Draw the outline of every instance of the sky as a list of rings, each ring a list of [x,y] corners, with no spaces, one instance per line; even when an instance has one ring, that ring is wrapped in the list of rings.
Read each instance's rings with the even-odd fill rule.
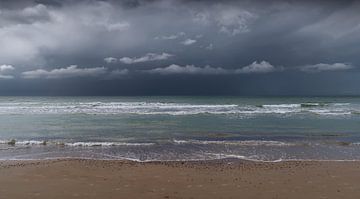
[[[0,95],[360,95],[360,1],[345,0],[339,1],[251,0],[236,1],[230,0],[124,0],[120,1],[92,0],[0,0]]]

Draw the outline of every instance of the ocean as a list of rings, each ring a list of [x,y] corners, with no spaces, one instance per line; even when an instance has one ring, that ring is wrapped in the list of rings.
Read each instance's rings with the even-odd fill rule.
[[[360,97],[231,97],[223,96],[219,97],[191,96],[178,97],[158,96],[145,96],[143,97],[0,97],[0,160],[15,160],[69,158],[115,159],[125,159],[141,161],[206,160],[228,158],[235,158],[258,161],[309,160],[360,160]]]

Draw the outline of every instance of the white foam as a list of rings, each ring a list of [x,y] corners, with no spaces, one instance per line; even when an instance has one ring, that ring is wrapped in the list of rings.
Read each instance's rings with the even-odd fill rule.
[[[34,140],[31,140],[27,141],[16,141],[16,143],[14,144],[19,145],[42,145],[46,144],[46,141],[38,141]]]
[[[301,103],[301,105],[310,106],[320,106],[323,104],[319,103]]]
[[[233,110],[238,105],[232,104],[197,104],[175,103],[146,102],[145,102],[70,102],[66,103],[40,103],[36,104],[18,103],[14,104],[0,103],[0,114],[41,114],[46,113],[51,114],[64,113],[62,114],[71,113],[98,114],[119,114],[123,113],[136,114],[163,114],[178,115],[195,114],[204,113],[223,114]]]
[[[152,115],[185,115],[208,114],[230,114],[244,116],[250,116],[262,114],[272,114],[285,115],[302,113],[306,114],[310,113],[320,115],[350,115],[354,113],[360,112],[360,105],[345,103],[329,103],[324,106],[323,103],[300,103],[278,104],[267,104],[260,106],[245,104],[240,105],[234,104],[200,104],[153,102],[98,102],[93,102],[33,102],[18,102],[14,103],[0,102],[0,114],[129,114]]]
[[[352,104],[349,103],[332,103],[332,105],[337,106],[347,106]]]
[[[65,142],[45,141],[29,140],[25,140],[23,141],[15,141],[14,145],[16,146],[37,145],[60,145],[72,147],[94,147],[98,146],[101,147],[120,146],[150,146],[156,144],[154,143],[143,143],[123,142],[79,142],[69,143]],[[8,144],[12,141],[0,140],[0,144]]]
[[[77,142],[73,143],[67,143],[63,144],[66,146],[79,147],[87,147],[102,146],[106,147],[115,146],[150,146],[156,144],[154,143],[135,143],[117,142]]]
[[[281,159],[270,160],[266,160],[262,159],[258,156],[256,155],[246,156],[233,154],[215,153],[208,153],[206,154],[216,157],[212,159],[230,159],[228,158],[235,159],[244,160],[256,162],[279,162],[286,161],[286,158],[285,160],[280,158]]]
[[[231,145],[250,146],[291,146],[298,145],[295,143],[284,142],[276,141],[270,141],[256,140],[236,141],[213,141],[193,140],[173,140],[174,143],[179,144],[201,144],[205,145],[212,144]]]
[[[352,115],[352,112],[351,111],[339,110],[326,110],[317,109],[313,110],[310,110],[308,111],[319,115],[330,116],[335,116],[348,115]]]
[[[300,108],[301,106],[301,104],[271,104],[269,105],[262,105],[262,107],[267,108]]]

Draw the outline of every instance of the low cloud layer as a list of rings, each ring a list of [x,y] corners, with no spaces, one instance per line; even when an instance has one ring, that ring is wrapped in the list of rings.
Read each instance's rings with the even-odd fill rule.
[[[0,65],[0,72],[4,72],[11,71],[15,69],[12,65]]]
[[[192,74],[192,75],[196,74],[207,75],[221,74],[225,74],[228,72],[222,68],[214,68],[209,66],[201,67],[197,67],[193,65],[180,66],[178,65],[173,64],[169,66],[164,68],[157,68],[147,71],[148,73],[165,75],[178,74]]]
[[[198,40],[191,39],[187,39],[183,41],[180,43],[186,46],[188,46],[196,43],[197,41]]]
[[[172,54],[164,53],[159,54],[153,53],[147,53],[146,55],[139,57],[131,57],[133,58],[127,57],[123,57],[119,59],[117,60],[125,64],[131,64],[147,62],[154,61],[166,60],[173,56]]]
[[[173,75],[235,75],[258,74],[263,74],[275,72],[284,72],[285,69],[281,66],[275,66],[266,61],[254,61],[254,62],[246,66],[233,69],[227,69],[223,67],[214,67],[207,65],[203,67],[192,65],[187,65],[183,66],[174,64],[165,67],[161,67],[145,70],[135,70],[131,73],[148,74]],[[48,79],[74,78],[75,77],[93,77],[91,78],[101,77],[107,79],[115,79],[130,74],[129,69],[119,69],[111,70],[108,68],[102,67],[84,68],[80,68],[76,65],[72,65],[67,67],[54,69],[49,71],[42,69],[37,69],[35,70],[22,72],[22,77],[26,79],[37,79],[41,78]],[[307,72],[316,72],[329,71],[346,70],[353,69],[352,65],[341,63],[327,64],[319,63],[321,64],[309,65],[298,68],[300,71]],[[0,65],[0,74],[4,74],[15,69],[10,65]],[[10,79],[14,77],[10,75],[9,76],[3,75],[3,79]],[[114,63],[110,57],[108,58],[109,63]]]
[[[55,69],[48,71],[43,69],[39,69],[31,71],[27,71],[22,73],[23,77],[27,79],[35,79],[39,78],[52,79],[66,78],[81,77],[94,77],[102,75],[106,73],[106,69],[104,67],[86,68],[79,68],[75,65],[72,65],[65,68],[61,68]]]
[[[318,64],[312,65],[308,65],[301,67],[301,70],[305,72],[316,72],[331,71],[335,71],[348,70],[353,68],[354,67],[350,64],[343,63],[339,63],[329,64],[320,63]]]
[[[256,61],[251,64],[235,71],[237,73],[266,73],[273,72],[278,69],[275,68],[275,67],[268,62],[267,61],[263,61],[259,62]]]
[[[262,73],[268,73],[276,71],[281,69],[281,67],[275,67],[268,62],[264,61],[258,62],[256,61],[251,64],[247,66],[241,68],[235,69],[225,69],[221,67],[210,67],[212,66],[199,67],[192,65],[181,66],[174,64],[164,68],[158,68],[152,69],[146,72],[154,74],[168,75],[175,74],[186,74],[197,75],[195,74],[202,75],[216,75],[235,74],[239,74]]]
[[[104,61],[109,64],[113,63],[117,63],[118,61],[118,59],[113,57],[107,57],[103,59],[105,60]]]
[[[157,36],[153,39],[160,40],[174,40],[182,37],[186,35],[186,33],[184,32],[179,32],[179,33],[168,35]]]

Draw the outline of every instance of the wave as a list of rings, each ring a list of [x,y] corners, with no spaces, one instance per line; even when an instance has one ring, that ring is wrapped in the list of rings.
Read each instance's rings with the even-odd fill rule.
[[[330,116],[341,116],[341,115],[343,116],[357,114],[351,111],[339,110],[309,110],[309,112],[319,115]]]
[[[16,141],[12,146],[8,144],[13,140],[0,140],[0,160],[5,160],[12,159],[16,160],[33,159],[60,159],[64,158],[95,159],[124,160],[128,160],[144,162],[159,161],[188,161],[207,160],[230,159],[236,159],[256,161],[288,161],[296,159],[300,160],[306,158],[317,160],[340,160],[355,159],[360,160],[360,153],[352,153],[360,147],[360,142],[326,141],[287,141],[265,140],[243,140],[239,141],[225,140],[199,140],[193,139],[185,140],[176,139],[167,141],[153,142],[72,142],[68,142],[29,140]],[[335,150],[340,153],[339,155],[329,156],[329,152]]]
[[[174,139],[166,141],[154,142],[102,142],[98,141],[86,142],[65,142],[57,141],[25,140],[17,141],[13,139],[11,140],[0,140],[0,145],[7,146],[52,146],[75,147],[105,147],[128,146],[151,146],[164,144],[187,145],[185,144],[200,145],[218,145],[241,146],[247,146],[254,147],[258,146],[281,147],[301,146],[322,145],[326,145],[349,146],[360,146],[360,142],[329,141],[320,142],[303,141],[287,141],[265,140],[200,140],[192,139],[186,140]]]
[[[157,144],[155,143],[149,143],[151,142],[145,143],[125,142],[75,142],[71,143],[67,142],[47,141],[27,140],[23,141],[9,140],[0,140],[0,144],[5,145],[20,146],[24,146],[39,145],[37,146],[44,145],[66,146],[73,147],[101,147],[122,146],[149,146]]]
[[[232,159],[236,159],[249,161],[260,162],[279,162],[284,161],[283,159],[267,160],[263,158],[259,158],[261,157],[257,155],[251,155],[247,156],[243,155],[230,154],[220,153],[208,153],[206,154],[212,156],[211,160],[212,159],[215,160]]]
[[[355,105],[348,103],[333,103],[313,102],[305,102],[307,103],[289,104],[282,104],[264,105],[260,106],[268,112],[279,113],[309,113],[321,116],[338,116],[355,115],[360,109],[360,105]]]
[[[66,146],[73,147],[101,147],[124,146],[151,146],[157,144],[153,142],[141,142],[143,143],[135,142],[67,142],[49,141],[27,140],[22,141],[10,140],[0,140],[0,144],[5,145],[22,146],[26,146],[39,145],[37,146],[46,145]],[[222,145],[227,145],[250,146],[293,146],[299,143],[295,143],[276,141],[255,140],[235,141],[218,141],[196,140],[179,140],[175,139],[168,142],[175,144],[190,144],[209,145],[213,144]]]
[[[127,161],[143,163],[147,163],[168,162],[168,163],[175,162],[195,162],[212,161],[216,161],[220,160],[225,162],[230,163],[235,159],[235,160],[255,162],[264,163],[270,163],[293,162],[360,162],[360,159],[343,159],[339,158],[335,159],[325,158],[326,159],[316,158],[289,158],[267,159],[261,159],[256,156],[247,156],[232,154],[212,153],[214,154],[208,153],[214,157],[200,158],[196,158],[174,159],[156,159],[158,158],[144,160],[139,158],[123,157],[107,155],[101,154],[105,157],[101,158],[88,157],[80,156],[70,156],[48,157],[44,158],[26,157],[13,157],[1,158],[0,156],[0,161],[4,160],[9,161],[31,161],[54,160],[90,160],[113,161]]]
[[[268,114],[282,115],[301,114],[312,114],[322,116],[359,115],[360,111],[360,104],[340,103],[306,102],[302,103],[276,104],[250,105],[252,104],[199,104],[177,103],[151,102],[68,102],[58,103],[54,102],[34,103],[27,102],[5,103],[3,101],[0,105],[0,114],[103,114],[107,115],[112,114],[127,114],[150,115],[172,115],[177,116],[186,115],[209,114],[221,114],[245,116],[250,116]]]
[[[36,103],[32,104],[24,103],[26,104],[17,103],[13,104],[9,103],[0,103],[0,114],[49,114],[74,114],[78,113],[89,114],[152,114],[154,115],[159,114],[180,115],[206,113],[221,114],[230,113],[237,109],[238,105],[232,104],[197,104],[175,103],[147,102],[70,102],[66,103]]]
[[[304,108],[309,107],[321,107],[328,106],[328,104],[324,103],[301,103],[300,106],[302,107],[306,107]]]

